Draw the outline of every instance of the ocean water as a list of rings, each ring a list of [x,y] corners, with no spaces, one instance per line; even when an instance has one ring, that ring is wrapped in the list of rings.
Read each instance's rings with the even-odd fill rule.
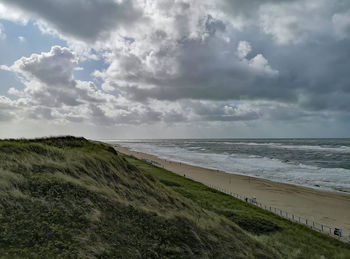
[[[162,158],[178,161],[213,169],[222,170],[230,173],[246,175],[267,179],[274,181],[287,183],[332,191],[346,192],[350,193],[350,139],[201,139],[179,139],[177,140],[108,140],[107,143],[116,143],[136,151],[144,152],[156,155]]]

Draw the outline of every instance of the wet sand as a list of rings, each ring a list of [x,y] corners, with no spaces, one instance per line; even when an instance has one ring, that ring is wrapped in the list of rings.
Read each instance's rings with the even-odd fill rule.
[[[117,151],[125,154],[132,155],[140,159],[148,159],[159,163],[159,166],[183,176],[189,177],[202,183],[214,185],[244,196],[251,197],[255,196],[257,201],[269,206],[272,206],[319,223],[332,227],[339,227],[343,229],[343,234],[349,235],[350,231],[350,195],[341,193],[324,191],[288,184],[276,182],[258,178],[233,174],[172,161],[162,159],[156,156],[140,152],[133,151],[119,145],[114,145]]]

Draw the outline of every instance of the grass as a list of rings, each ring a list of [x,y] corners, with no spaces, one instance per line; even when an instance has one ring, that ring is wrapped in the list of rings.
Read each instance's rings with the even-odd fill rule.
[[[316,232],[195,182],[131,157],[118,153],[111,146],[90,142],[83,138],[64,137],[28,140],[0,140],[0,258],[350,258],[350,246],[327,236]]]
[[[326,235],[314,231],[304,226],[292,222],[282,218],[274,214],[239,200],[198,183],[158,167],[146,163],[125,155],[126,160],[143,172],[151,176],[159,182],[164,184],[168,190],[180,195],[198,206],[205,211],[214,213],[227,219],[238,226],[264,245],[270,248],[273,252],[273,256],[284,258],[350,258],[350,246]]]
[[[247,223],[241,222],[238,226],[236,218],[242,214],[230,214],[231,209],[210,205],[213,197],[223,197],[230,203],[230,198],[197,184],[118,153],[108,145],[90,142],[82,138],[65,137],[26,140],[0,140],[0,258],[277,258],[282,254],[264,239],[268,235],[254,236]],[[265,227],[263,220],[258,231],[271,234],[279,231],[278,224]],[[203,190],[207,190],[208,200],[198,198]],[[340,251],[347,252],[346,247],[339,247]],[[192,186],[194,190],[186,190]]]

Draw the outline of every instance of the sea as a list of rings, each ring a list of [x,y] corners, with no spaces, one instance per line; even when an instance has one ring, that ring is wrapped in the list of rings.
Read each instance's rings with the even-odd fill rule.
[[[228,173],[244,175],[267,179],[269,180],[325,190],[350,193],[350,139],[164,139],[158,140],[155,139],[151,140],[103,140],[111,144],[119,144],[132,150],[152,154],[165,159],[181,162],[217,170],[221,170]]]

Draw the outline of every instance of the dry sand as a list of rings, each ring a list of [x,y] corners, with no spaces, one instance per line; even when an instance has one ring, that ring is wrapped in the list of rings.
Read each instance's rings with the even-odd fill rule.
[[[319,223],[332,227],[339,227],[343,229],[343,234],[349,235],[350,231],[350,195],[336,192],[321,191],[309,188],[271,181],[263,179],[233,174],[172,161],[162,159],[156,156],[140,152],[131,151],[127,148],[115,144],[115,148],[122,153],[135,156],[140,159],[147,159],[155,161],[159,163],[161,167],[180,175],[192,178],[208,185],[210,184],[215,185],[243,196],[251,197],[255,196],[257,201],[269,206],[272,206]]]

